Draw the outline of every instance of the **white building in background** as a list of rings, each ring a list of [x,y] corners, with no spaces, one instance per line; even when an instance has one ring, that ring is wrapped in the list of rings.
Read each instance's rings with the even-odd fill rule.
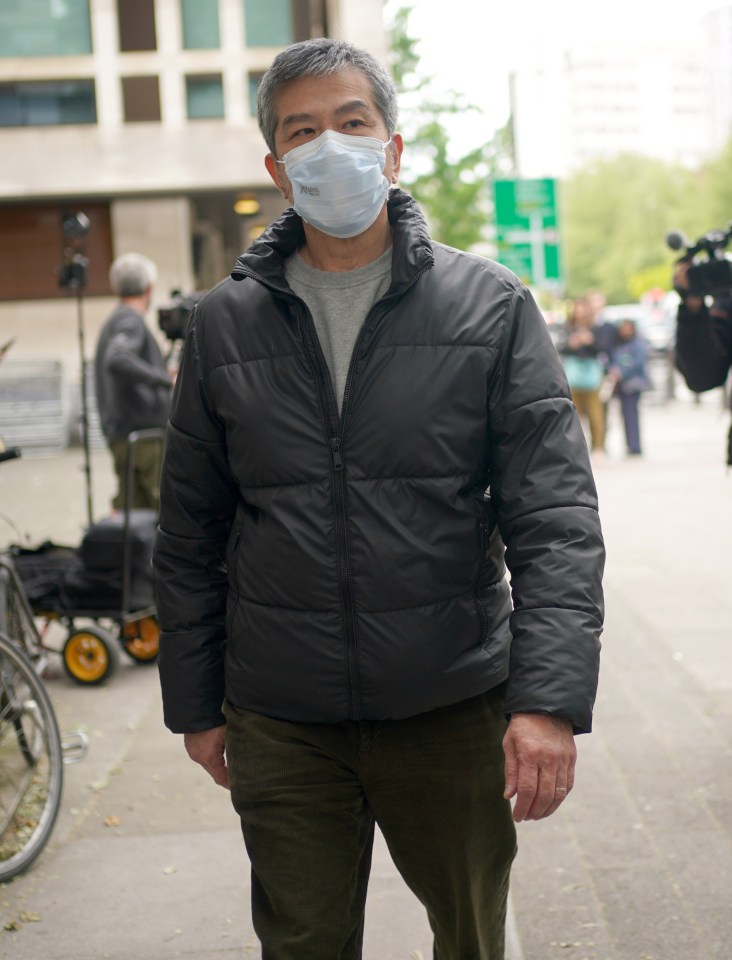
[[[518,176],[525,177],[565,177],[589,162],[628,152],[696,166],[712,152],[709,84],[705,61],[699,49],[677,50],[645,46],[596,46],[567,51],[560,59],[528,66],[511,75],[511,104]]]
[[[295,40],[324,35],[350,40],[384,60],[388,50],[380,0],[15,0],[0,5],[0,343],[16,338],[8,359],[43,354],[61,358],[78,375],[75,298],[59,289],[56,271],[63,257],[63,215],[83,211],[92,221],[87,240],[89,280],[84,299],[90,353],[100,324],[114,305],[106,277],[112,258],[133,249],[152,257],[160,270],[155,307],[175,289],[203,290],[226,275],[249,239],[282,210],[282,201],[263,167],[265,148],[256,124],[254,105],[258,80],[279,50]],[[250,214],[240,217],[233,207],[242,194]]]
[[[705,41],[705,61],[707,65],[710,95],[711,129],[712,144],[715,149],[720,149],[727,141],[732,134],[732,6],[728,5],[712,11],[703,17],[701,23]]]

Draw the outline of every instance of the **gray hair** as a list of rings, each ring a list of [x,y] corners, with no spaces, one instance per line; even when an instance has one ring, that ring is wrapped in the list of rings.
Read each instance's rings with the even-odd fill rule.
[[[116,258],[112,264],[109,273],[109,279],[113,292],[120,297],[140,296],[157,281],[157,268],[151,259],[139,253],[127,253]]]
[[[317,38],[293,44],[281,51],[275,58],[259,84],[257,96],[257,116],[259,127],[269,150],[275,155],[275,135],[278,119],[275,100],[280,87],[292,81],[307,76],[327,76],[348,69],[358,69],[364,74],[370,83],[375,104],[384,121],[389,138],[395,132],[397,123],[397,92],[394,82],[384,66],[370,53],[347,42],[326,38]]]

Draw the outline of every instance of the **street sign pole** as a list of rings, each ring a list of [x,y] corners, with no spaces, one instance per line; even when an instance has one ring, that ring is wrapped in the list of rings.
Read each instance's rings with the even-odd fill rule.
[[[532,268],[534,284],[540,288],[544,287],[546,283],[546,271],[544,237],[544,217],[539,213],[534,212],[530,216],[530,230],[531,254]]]

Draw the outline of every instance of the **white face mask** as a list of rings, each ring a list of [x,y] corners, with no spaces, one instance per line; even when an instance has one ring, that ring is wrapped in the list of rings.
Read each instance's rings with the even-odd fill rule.
[[[292,185],[294,210],[308,223],[330,236],[344,239],[359,235],[374,223],[382,209],[388,193],[389,182],[383,174],[386,159],[385,150],[391,141],[383,142],[376,138],[343,134],[330,130],[326,130],[316,138],[289,151],[279,163],[284,164],[287,177]]]

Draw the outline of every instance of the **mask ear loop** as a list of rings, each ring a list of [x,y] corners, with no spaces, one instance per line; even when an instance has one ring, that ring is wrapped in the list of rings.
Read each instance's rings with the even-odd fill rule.
[[[393,139],[390,137],[388,141],[384,145],[385,152],[389,146],[391,146],[393,159],[395,165],[399,159]],[[398,181],[398,173],[394,171],[391,176],[391,184],[396,185]]]

